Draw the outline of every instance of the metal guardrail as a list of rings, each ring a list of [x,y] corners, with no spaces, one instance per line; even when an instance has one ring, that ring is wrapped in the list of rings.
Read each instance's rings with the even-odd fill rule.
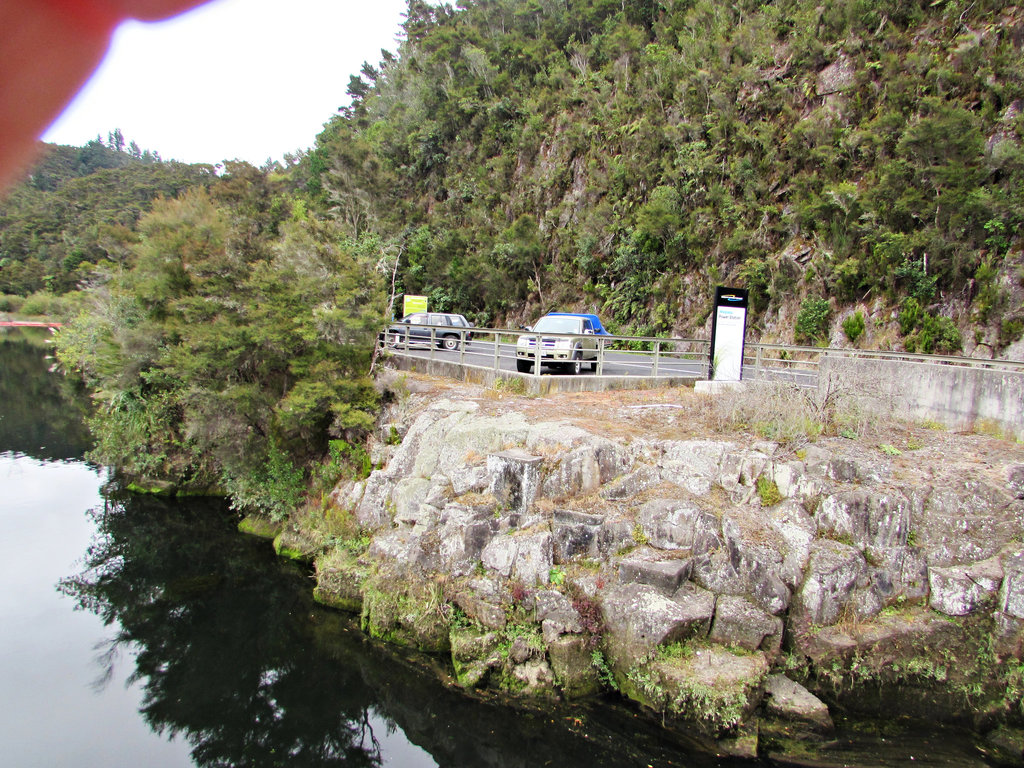
[[[543,339],[567,339],[582,344],[597,341],[596,358],[583,360],[584,367],[593,370],[596,375],[621,376],[668,377],[687,375],[707,378],[709,362],[709,341],[695,339],[542,333]],[[431,360],[438,359],[444,350],[453,353],[457,351],[459,364],[497,370],[516,371],[517,343],[522,336],[534,338],[538,335],[533,331],[474,327],[468,343],[463,343],[462,337],[466,330],[449,326],[418,325],[417,330],[429,333],[429,337],[413,338],[407,328],[396,334],[386,331],[380,335],[381,347],[396,355],[408,355],[415,349],[427,349]],[[539,359],[543,349],[536,345],[532,347],[532,375],[561,372],[552,362]]]
[[[744,349],[743,374],[744,379],[785,380],[806,387],[817,387],[818,369],[823,359],[886,360],[917,364],[955,366],[1020,373],[1024,373],[1024,362],[992,360],[965,357],[747,342]],[[710,340],[666,337],[600,336],[544,333],[543,338],[598,339],[598,351],[593,367],[595,375],[665,377],[691,375],[706,379],[709,375]],[[457,344],[449,343],[449,352],[458,352],[458,364],[497,370],[515,370],[516,343],[521,336],[536,337],[533,331],[489,328],[460,329],[449,326],[416,326],[431,333],[421,343],[408,337],[408,331],[394,346],[387,343],[387,331],[380,335],[380,344],[392,354],[406,355],[416,346],[428,348],[431,361],[441,353],[445,336],[457,336]],[[540,350],[536,346],[532,375],[540,375],[541,367],[536,364]],[[473,335],[468,343],[462,343],[461,335],[469,331]],[[559,372],[544,362],[544,372]]]

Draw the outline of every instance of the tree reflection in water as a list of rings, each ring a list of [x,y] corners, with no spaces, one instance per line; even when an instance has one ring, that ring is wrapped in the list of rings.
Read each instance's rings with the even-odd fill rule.
[[[134,654],[136,668],[130,679],[143,689],[142,714],[152,729],[163,734],[188,739],[197,766],[251,765],[380,766],[382,751],[369,723],[374,697],[355,666],[338,663],[316,649],[316,634],[332,616],[315,608],[302,585],[302,573],[275,558],[263,542],[252,541],[233,532],[225,509],[215,501],[192,499],[182,503],[151,498],[124,498],[112,494],[105,507],[94,512],[99,535],[86,554],[84,572],[61,581],[60,590],[119,630],[101,657],[106,678],[118,653],[126,648]]]
[[[225,505],[210,499],[169,500],[120,494],[112,486],[105,507],[93,511],[98,532],[84,559],[84,571],[61,581],[58,589],[118,631],[100,658],[106,678],[121,651],[134,654],[136,668],[130,679],[143,690],[142,716],[155,732],[188,740],[197,766],[378,766],[388,761],[381,733],[374,733],[372,722],[397,730],[430,754],[438,765],[513,768],[551,764],[567,768],[638,765],[722,765],[721,761],[682,750],[677,739],[640,718],[610,714],[606,707],[560,709],[553,702],[531,712],[468,696],[443,684],[429,659],[401,655],[366,638],[348,617],[313,603],[308,570],[276,558],[267,543],[237,534]],[[419,752],[415,763],[403,762],[404,768],[434,764]]]
[[[49,333],[41,329],[0,329],[0,401],[3,405],[0,417],[0,450],[27,454],[42,460],[78,459],[91,442],[85,422],[89,400],[76,391],[76,380],[70,377],[47,375],[47,367],[53,362],[46,356],[53,350],[48,344]]]

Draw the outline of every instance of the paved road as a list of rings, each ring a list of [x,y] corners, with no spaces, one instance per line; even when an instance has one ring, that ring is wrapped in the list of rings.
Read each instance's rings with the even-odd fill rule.
[[[392,350],[397,353],[489,368],[495,367],[495,343],[489,339],[470,341],[465,350],[430,349],[428,345],[414,345],[408,350],[402,345]],[[619,351],[606,351],[603,366],[600,373],[607,376],[654,376],[654,353]],[[707,360],[690,353],[663,353],[659,355],[657,362],[657,375],[666,377],[679,376],[694,376],[704,379],[707,375]],[[750,380],[759,378],[790,382],[803,387],[817,387],[817,372],[812,369],[775,369],[758,371],[753,366],[745,365],[743,369],[743,379]],[[501,342],[498,346],[497,367],[501,370],[516,371],[515,344]],[[564,374],[561,370],[543,364],[541,374]],[[590,371],[589,362],[584,364],[582,375],[596,375],[598,371]]]
[[[452,351],[440,349],[431,350],[427,345],[414,345],[407,351],[402,345],[393,350],[397,353],[407,353],[418,357],[429,358],[489,368],[495,367],[495,344],[491,339],[470,341],[465,350]],[[601,374],[611,376],[652,376],[654,367],[654,353],[606,351]],[[684,359],[681,354],[663,353],[658,358],[657,376],[706,376],[706,360]],[[497,367],[502,370],[516,371],[515,344],[499,343]],[[544,364],[542,368],[542,374],[560,374],[564,372]],[[585,360],[582,375],[595,375],[597,371],[591,371],[589,362]]]

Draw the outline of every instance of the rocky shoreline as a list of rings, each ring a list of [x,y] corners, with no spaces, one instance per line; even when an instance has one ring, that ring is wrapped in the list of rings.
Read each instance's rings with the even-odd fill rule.
[[[705,427],[709,398],[687,389],[532,398],[420,377],[392,377],[386,385],[392,394],[373,444],[374,471],[366,478],[339,483],[325,513],[296,515],[281,528],[248,518],[242,529],[274,536],[278,552],[314,561],[317,601],[360,614],[363,629],[375,638],[449,656],[459,685],[528,697],[584,697],[612,688],[667,720],[699,731],[718,752],[751,757],[794,739],[827,739],[836,713],[896,714],[957,723],[974,730],[989,749],[1011,762],[1023,759],[1021,730],[1024,679],[1024,447],[1008,440],[895,424],[880,438],[771,441],[751,431],[718,433]]]

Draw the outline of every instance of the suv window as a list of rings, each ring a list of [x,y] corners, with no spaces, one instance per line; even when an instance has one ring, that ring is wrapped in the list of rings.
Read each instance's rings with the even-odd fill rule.
[[[415,313],[417,314],[409,315],[408,322],[412,324],[427,324],[427,315],[422,313]]]
[[[447,325],[449,324],[446,316],[441,314],[430,314],[430,325]]]
[[[465,319],[460,315],[450,315],[449,320],[452,326],[466,327],[467,324]]]

